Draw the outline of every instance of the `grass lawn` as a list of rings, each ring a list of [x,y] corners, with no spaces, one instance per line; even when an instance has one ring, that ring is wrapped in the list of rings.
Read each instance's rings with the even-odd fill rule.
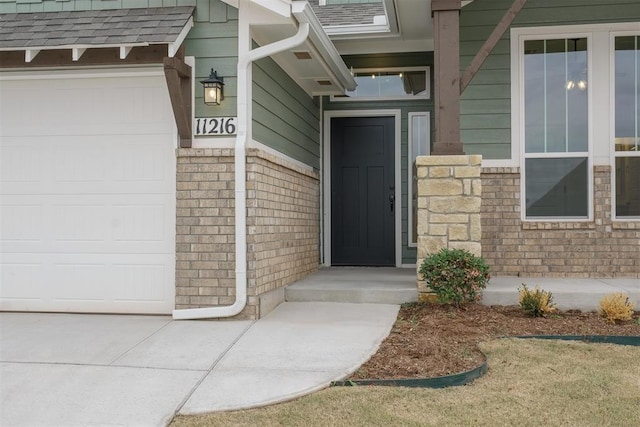
[[[331,388],[291,402],[259,409],[194,416],[180,416],[173,421],[172,426],[433,426],[501,426],[507,425],[528,426],[640,426],[640,347],[636,347],[561,341],[501,339],[481,344],[481,348],[488,358],[490,372],[471,385],[437,390],[382,387],[353,387]]]

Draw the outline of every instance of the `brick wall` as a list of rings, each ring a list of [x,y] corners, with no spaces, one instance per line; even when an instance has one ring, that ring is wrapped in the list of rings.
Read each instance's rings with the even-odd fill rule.
[[[259,150],[251,149],[247,157],[247,249],[248,305],[237,318],[255,319],[266,313],[260,313],[260,299],[264,294],[287,285],[316,270],[318,266],[319,224],[319,181],[316,173],[304,169]],[[231,305],[235,300],[234,149],[179,149],[177,159],[176,298],[176,309]]]
[[[640,221],[613,222],[611,218],[611,168],[607,166],[594,166],[594,220],[587,222],[521,222],[520,195],[520,177],[519,168],[482,168],[482,254],[490,265],[492,276],[555,277],[582,278],[606,278],[623,277],[640,278]]]
[[[235,300],[235,272],[234,187],[234,164],[233,149],[178,149],[177,165],[176,256],[176,308],[180,309],[232,304]]]
[[[255,149],[250,149],[248,153],[247,171],[248,245],[248,269],[249,295],[261,295],[292,283],[316,271],[319,264],[319,226],[320,222],[319,191],[319,179],[317,173],[293,165],[274,156]]]

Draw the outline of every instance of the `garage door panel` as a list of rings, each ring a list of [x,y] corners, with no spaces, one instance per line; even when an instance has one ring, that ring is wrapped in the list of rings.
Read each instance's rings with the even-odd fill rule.
[[[166,207],[162,205],[129,205],[113,206],[112,224],[114,228],[113,241],[132,242],[156,242],[171,241],[170,236],[167,236],[165,232],[167,229],[166,223],[168,219],[165,217]]]
[[[28,194],[129,193],[167,193],[175,178],[167,174],[167,165],[172,163],[175,157],[172,142],[167,136],[150,135],[127,141],[120,138],[96,136],[89,145],[84,137],[18,138],[2,138],[2,183],[0,189],[2,194]],[[158,149],[158,145],[165,145],[164,149]]]
[[[43,81],[3,80],[0,74],[0,276],[0,310],[159,313],[169,313],[173,309],[175,270],[175,130],[163,77],[89,78],[54,78]],[[25,118],[29,113],[33,117],[29,94],[44,100],[41,106],[48,113],[34,120]]]
[[[164,289],[156,285],[166,280],[167,271],[164,265],[152,264],[147,265],[135,264],[117,264],[114,266],[115,282],[119,288],[116,301],[154,301],[159,302],[166,299],[166,295],[161,291]]]
[[[14,142],[3,136],[1,141],[0,152],[0,193],[5,194],[18,183],[36,183],[42,181],[42,161],[43,153],[35,149],[34,145],[25,140],[23,143]]]
[[[42,262],[27,262],[14,259],[13,260],[5,259],[10,257],[4,256],[0,264],[0,295],[3,297],[0,300],[0,309],[4,308],[2,304],[4,299],[31,300],[40,300],[43,296],[39,285],[43,280],[44,268]]]
[[[3,232],[0,236],[3,252],[62,252],[72,250],[80,252],[114,253],[126,250],[153,253],[173,253],[174,246],[172,206],[174,202],[172,195],[88,195],[82,197],[82,204],[78,204],[78,198],[73,195],[15,196],[3,196],[1,207],[3,214],[0,218]]]
[[[116,183],[124,183],[130,185],[143,185],[150,190],[166,190],[166,173],[163,169],[163,165],[166,165],[167,161],[174,158],[174,154],[173,150],[168,150],[164,151],[149,149],[158,144],[154,134],[143,138],[138,138],[134,144],[112,144],[113,148],[117,150],[122,150],[127,152],[128,156],[112,156],[110,159],[110,166],[113,170],[113,178]],[[135,191],[134,187],[131,191]]]
[[[75,79],[39,80],[0,82],[3,96],[0,100],[1,122],[4,136],[68,135],[124,134],[128,135],[156,133],[165,135],[173,132],[173,119],[168,97],[168,92],[163,79],[153,78],[146,82],[141,79],[130,79],[131,83],[123,85],[123,78],[103,78],[98,80],[94,79]],[[37,100],[39,110],[47,114],[34,115],[33,100]],[[29,100],[32,102],[16,102],[16,100]]]
[[[90,311],[103,312],[124,312],[140,303],[135,312],[146,313],[170,312],[173,307],[172,301],[173,277],[172,270],[167,267],[167,262],[171,262],[171,256],[159,257],[151,257],[147,255],[130,255],[114,254],[97,257],[93,254],[72,255],[68,254],[47,254],[39,257],[40,262],[29,263],[28,259],[34,256],[30,254],[23,254],[3,258],[0,268],[0,276],[3,280],[0,284],[0,310],[11,310],[22,305],[26,308],[16,308],[22,310],[67,311],[83,311],[86,303],[92,303]],[[110,288],[111,292],[105,293],[105,289]]]
[[[63,141],[51,137],[46,143],[37,140],[3,141],[2,154],[2,183],[0,187],[0,194],[107,194],[111,193],[124,194],[156,193],[168,194],[167,188],[175,182],[175,178],[167,175],[166,166],[176,160],[173,149],[158,150],[157,145],[163,142],[171,147],[166,137],[162,138],[151,136],[147,140],[130,142],[116,142],[97,137],[90,146],[85,147],[82,138],[67,138]],[[30,156],[29,152],[37,154]]]
[[[33,204],[33,200],[24,200],[24,204],[8,204],[3,203],[0,207],[2,214],[0,217],[0,225],[2,232],[0,235],[0,241],[3,245],[3,252],[9,248],[4,245],[9,241],[41,242],[44,234],[43,219],[44,213],[39,204]],[[3,201],[8,201],[6,196],[3,196]]]
[[[55,277],[56,281],[45,280],[39,286],[51,288],[48,296],[51,301],[63,301],[67,300],[84,301],[100,301],[104,300],[104,288],[109,285],[108,269],[108,265],[97,263],[93,264],[87,263],[81,263],[77,257],[62,257],[68,261],[62,261],[54,262],[50,269],[51,277]]]

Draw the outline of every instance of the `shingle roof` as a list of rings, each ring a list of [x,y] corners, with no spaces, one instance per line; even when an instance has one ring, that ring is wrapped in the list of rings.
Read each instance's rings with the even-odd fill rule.
[[[106,10],[0,14],[0,49],[32,47],[48,47],[78,45],[110,45],[143,43],[156,44],[174,43],[196,8],[188,7],[147,8]]]
[[[374,16],[386,15],[383,3],[381,2],[343,4],[335,4],[320,6],[318,0],[308,0],[320,22],[325,27],[329,26],[352,25],[369,25],[373,24]]]

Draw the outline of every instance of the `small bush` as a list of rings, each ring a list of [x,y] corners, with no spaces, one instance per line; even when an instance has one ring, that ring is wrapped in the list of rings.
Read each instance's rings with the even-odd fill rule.
[[[481,295],[481,290],[485,288],[490,278],[488,266],[484,260],[463,249],[448,249],[444,248],[424,260],[419,271],[430,288],[436,295],[439,302],[452,304],[458,306],[467,302],[473,302],[479,300]]]
[[[553,297],[551,292],[545,291],[536,286],[534,290],[530,290],[524,283],[518,290],[519,292],[519,304],[523,311],[529,315],[535,317],[544,317],[556,311],[555,305],[552,301]]]
[[[634,310],[633,311],[634,305],[624,293],[615,293],[604,296],[600,302],[600,314],[607,322],[612,323],[628,321],[633,320]]]

